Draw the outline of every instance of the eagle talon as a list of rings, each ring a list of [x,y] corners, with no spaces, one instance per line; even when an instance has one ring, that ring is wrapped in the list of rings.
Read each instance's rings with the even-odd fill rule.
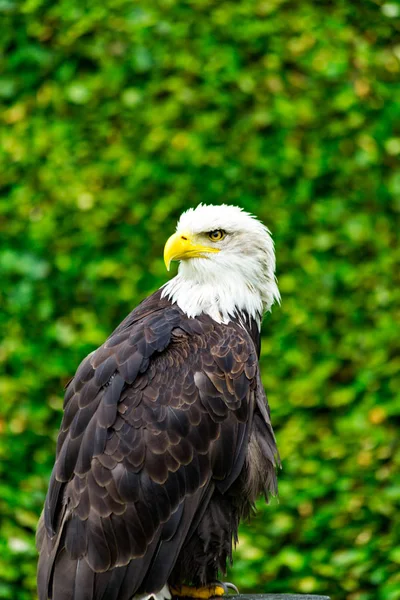
[[[236,585],[230,582],[224,582],[223,584],[219,583],[219,585],[223,585],[226,590],[226,595],[229,595],[230,590],[234,591],[235,594],[239,595],[240,593]]]
[[[170,589],[173,597],[184,598],[190,598],[194,600],[210,600],[214,598],[220,598],[229,595],[229,590],[234,590],[235,594],[239,594],[239,590],[234,584],[216,581],[207,586],[199,587],[182,585],[176,588],[172,587]]]

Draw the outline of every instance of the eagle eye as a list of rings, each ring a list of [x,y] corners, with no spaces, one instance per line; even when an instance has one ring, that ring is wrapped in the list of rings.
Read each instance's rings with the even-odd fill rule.
[[[211,241],[216,242],[221,240],[224,239],[224,238],[226,234],[223,230],[219,229],[215,230],[214,230],[207,233],[208,236]]]

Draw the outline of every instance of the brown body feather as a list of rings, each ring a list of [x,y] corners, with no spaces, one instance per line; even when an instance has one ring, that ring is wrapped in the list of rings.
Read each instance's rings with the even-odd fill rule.
[[[156,592],[166,583],[205,584],[214,580],[230,558],[240,518],[248,513],[257,495],[262,491],[267,494],[276,490],[275,468],[277,451],[258,367],[258,330],[250,322],[247,328],[233,322],[223,326],[204,314],[192,320],[157,292],[147,299],[128,316],[102,346],[84,360],[67,388],[64,405],[64,413],[57,445],[57,456],[37,537],[39,551],[38,588],[40,600],[129,600],[134,594]]]

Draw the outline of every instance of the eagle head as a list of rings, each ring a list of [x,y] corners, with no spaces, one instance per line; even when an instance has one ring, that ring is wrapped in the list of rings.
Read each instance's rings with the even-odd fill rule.
[[[280,298],[275,276],[275,260],[274,245],[268,228],[252,215],[237,206],[223,205],[216,206],[199,204],[196,208],[190,209],[183,213],[178,221],[176,232],[167,240],[164,251],[164,260],[168,271],[173,260],[180,261],[178,275],[164,286],[162,295],[177,303],[184,312],[193,317],[205,312],[219,322],[226,323],[244,313],[255,320],[260,325],[263,314]]]

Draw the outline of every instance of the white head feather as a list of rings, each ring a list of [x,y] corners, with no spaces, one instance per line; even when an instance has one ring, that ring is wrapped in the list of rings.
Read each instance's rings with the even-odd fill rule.
[[[220,251],[200,257],[185,259],[180,262],[178,274],[163,287],[162,297],[167,297],[191,317],[204,313],[209,315],[218,322],[227,323],[234,317],[240,317],[242,313],[246,313],[260,324],[264,312],[270,310],[274,301],[280,301],[280,296],[275,277],[275,256],[273,242],[268,228],[250,214],[239,207],[227,205],[216,206],[199,204],[196,208],[187,210],[179,219],[176,229],[177,233],[184,232],[211,245],[206,233],[220,229],[227,233],[223,240],[212,244]]]

